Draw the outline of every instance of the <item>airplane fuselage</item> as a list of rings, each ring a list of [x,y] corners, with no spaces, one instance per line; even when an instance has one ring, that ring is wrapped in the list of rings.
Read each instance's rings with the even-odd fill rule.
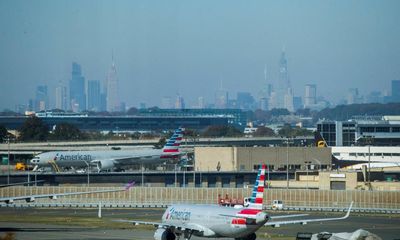
[[[134,164],[149,163],[147,164],[157,163],[161,161],[162,151],[161,149],[143,149],[135,151],[112,150],[106,151],[71,151],[49,152],[40,154],[31,160],[31,163],[40,166],[48,166],[52,162],[56,163],[60,167],[73,167],[78,168],[83,167],[87,167],[87,164],[102,160],[111,161],[119,159],[124,159],[125,162]]]
[[[183,205],[173,205],[167,208],[162,217],[162,222],[169,225],[194,227],[201,228],[203,232],[195,232],[192,234],[201,237],[233,237],[235,238],[247,236],[255,232],[267,222],[268,218],[259,222],[246,220],[245,218],[240,218],[242,212],[247,210],[243,208],[238,209],[230,207],[225,207],[214,205]]]

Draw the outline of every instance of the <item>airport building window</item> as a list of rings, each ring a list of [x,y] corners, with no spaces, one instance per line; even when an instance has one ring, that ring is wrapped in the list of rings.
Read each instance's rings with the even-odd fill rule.
[[[376,132],[390,132],[390,127],[377,127],[376,130]]]
[[[223,178],[222,179],[222,187],[225,188],[229,188],[230,186],[230,178],[225,178],[227,177]]]
[[[216,177],[214,177],[210,176],[208,179],[208,187],[211,188],[215,188],[216,186]]]
[[[400,132],[400,127],[392,127],[392,132]]]

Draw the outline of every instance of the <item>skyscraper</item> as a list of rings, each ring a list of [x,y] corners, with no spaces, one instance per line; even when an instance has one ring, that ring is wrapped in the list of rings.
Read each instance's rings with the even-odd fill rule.
[[[72,66],[72,76],[70,82],[70,104],[71,104],[70,108],[75,112],[83,111],[86,110],[86,104],[85,83],[85,79],[82,75],[81,66],[73,61]]]
[[[228,92],[221,89],[215,92],[215,108],[220,109],[226,109],[228,107],[228,103],[229,99],[228,96]]]
[[[289,80],[288,69],[287,61],[285,51],[283,50],[281,54],[281,57],[279,63],[279,77],[277,93],[277,107],[280,108],[285,108],[289,110],[290,111],[294,111],[293,102],[293,91]]]
[[[48,95],[48,89],[46,85],[39,85],[38,87],[37,85],[35,96],[35,111],[43,111],[48,109],[49,108]]]
[[[304,108],[309,108],[316,104],[316,95],[317,88],[315,84],[308,84],[306,85],[305,86],[304,104]]]
[[[171,98],[172,97],[166,96],[165,95],[162,99],[161,104],[161,108],[164,109],[172,109],[173,107],[173,102]]]
[[[347,104],[355,104],[362,103],[362,96],[359,95],[359,93],[358,88],[351,88],[348,90],[347,99]]]
[[[250,92],[238,92],[237,95],[237,104],[240,109],[248,110],[253,108],[254,103],[254,99]]]
[[[119,111],[120,106],[118,88],[118,80],[116,68],[114,61],[115,60],[112,60],[112,64],[107,76],[106,84],[107,86],[107,111],[111,112],[118,111]]]
[[[88,110],[93,111],[100,111],[101,109],[101,98],[100,85],[100,81],[96,80],[91,80],[89,81],[88,82],[88,88],[87,92],[88,96]]]
[[[176,100],[175,105],[175,109],[184,109],[185,107],[185,105],[183,97],[179,95],[178,94]]]
[[[391,98],[392,102],[400,102],[400,80],[392,80],[391,83],[391,89],[392,93],[391,94]]]
[[[58,109],[66,111],[68,107],[67,102],[67,87],[61,84],[60,85],[56,87],[55,92],[55,108]]]

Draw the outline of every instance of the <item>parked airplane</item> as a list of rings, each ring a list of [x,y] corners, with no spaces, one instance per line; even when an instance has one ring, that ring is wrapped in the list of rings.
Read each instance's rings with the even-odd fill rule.
[[[126,191],[130,189],[135,183],[136,182],[131,182],[126,185],[125,188],[121,189],[104,190],[90,191],[79,192],[59,193],[51,193],[47,194],[29,195],[22,196],[6,197],[2,197],[0,198],[0,202],[4,202],[7,204],[11,204],[18,200],[24,200],[27,202],[34,202],[36,199],[41,198],[49,198],[54,200],[59,198],[60,197],[75,195],[91,194],[96,193],[102,193],[113,192]]]
[[[265,172],[266,166],[262,165],[259,170],[250,201],[248,205],[240,208],[224,207],[216,205],[199,205],[195,204],[171,205],[163,214],[161,222],[149,222],[130,220],[116,220],[119,222],[125,222],[137,225],[141,224],[157,226],[154,236],[155,240],[174,240],[182,236],[187,240],[191,239],[192,235],[202,237],[212,237],[216,238],[225,237],[233,238],[236,240],[255,240],[256,236],[255,232],[263,226],[269,226],[278,227],[285,224],[305,224],[309,222],[319,222],[345,219],[349,216],[352,204],[350,206],[345,216],[337,218],[313,219],[294,220],[282,221],[272,221],[275,219],[279,219],[291,217],[297,217],[300,215],[269,216],[268,213],[263,211],[263,201],[265,178]]]
[[[35,166],[35,170],[42,167],[47,167],[51,166],[55,168],[64,167],[71,168],[87,168],[89,164],[92,165],[97,166],[98,171],[104,171],[114,169],[124,165],[141,164],[145,163],[150,164],[163,163],[166,159],[181,156],[179,149],[183,136],[184,128],[178,128],[162,149],[144,149],[133,151],[114,150],[100,151],[74,151],[48,152],[40,154],[31,159],[31,163]]]

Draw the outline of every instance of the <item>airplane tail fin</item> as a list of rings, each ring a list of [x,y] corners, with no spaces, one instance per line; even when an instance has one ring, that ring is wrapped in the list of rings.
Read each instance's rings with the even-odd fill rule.
[[[262,164],[259,169],[256,181],[252,192],[252,197],[251,195],[250,200],[247,208],[249,209],[253,209],[262,210],[263,208],[264,187],[265,183],[265,177],[266,165]]]
[[[165,145],[162,150],[164,155],[171,155],[178,154],[179,152],[179,147],[182,141],[183,136],[184,128],[179,128],[175,130],[174,133],[171,138],[168,139],[166,144]]]
[[[325,140],[321,134],[320,132],[316,131],[314,133],[314,138],[316,147],[326,147],[328,146]]]

